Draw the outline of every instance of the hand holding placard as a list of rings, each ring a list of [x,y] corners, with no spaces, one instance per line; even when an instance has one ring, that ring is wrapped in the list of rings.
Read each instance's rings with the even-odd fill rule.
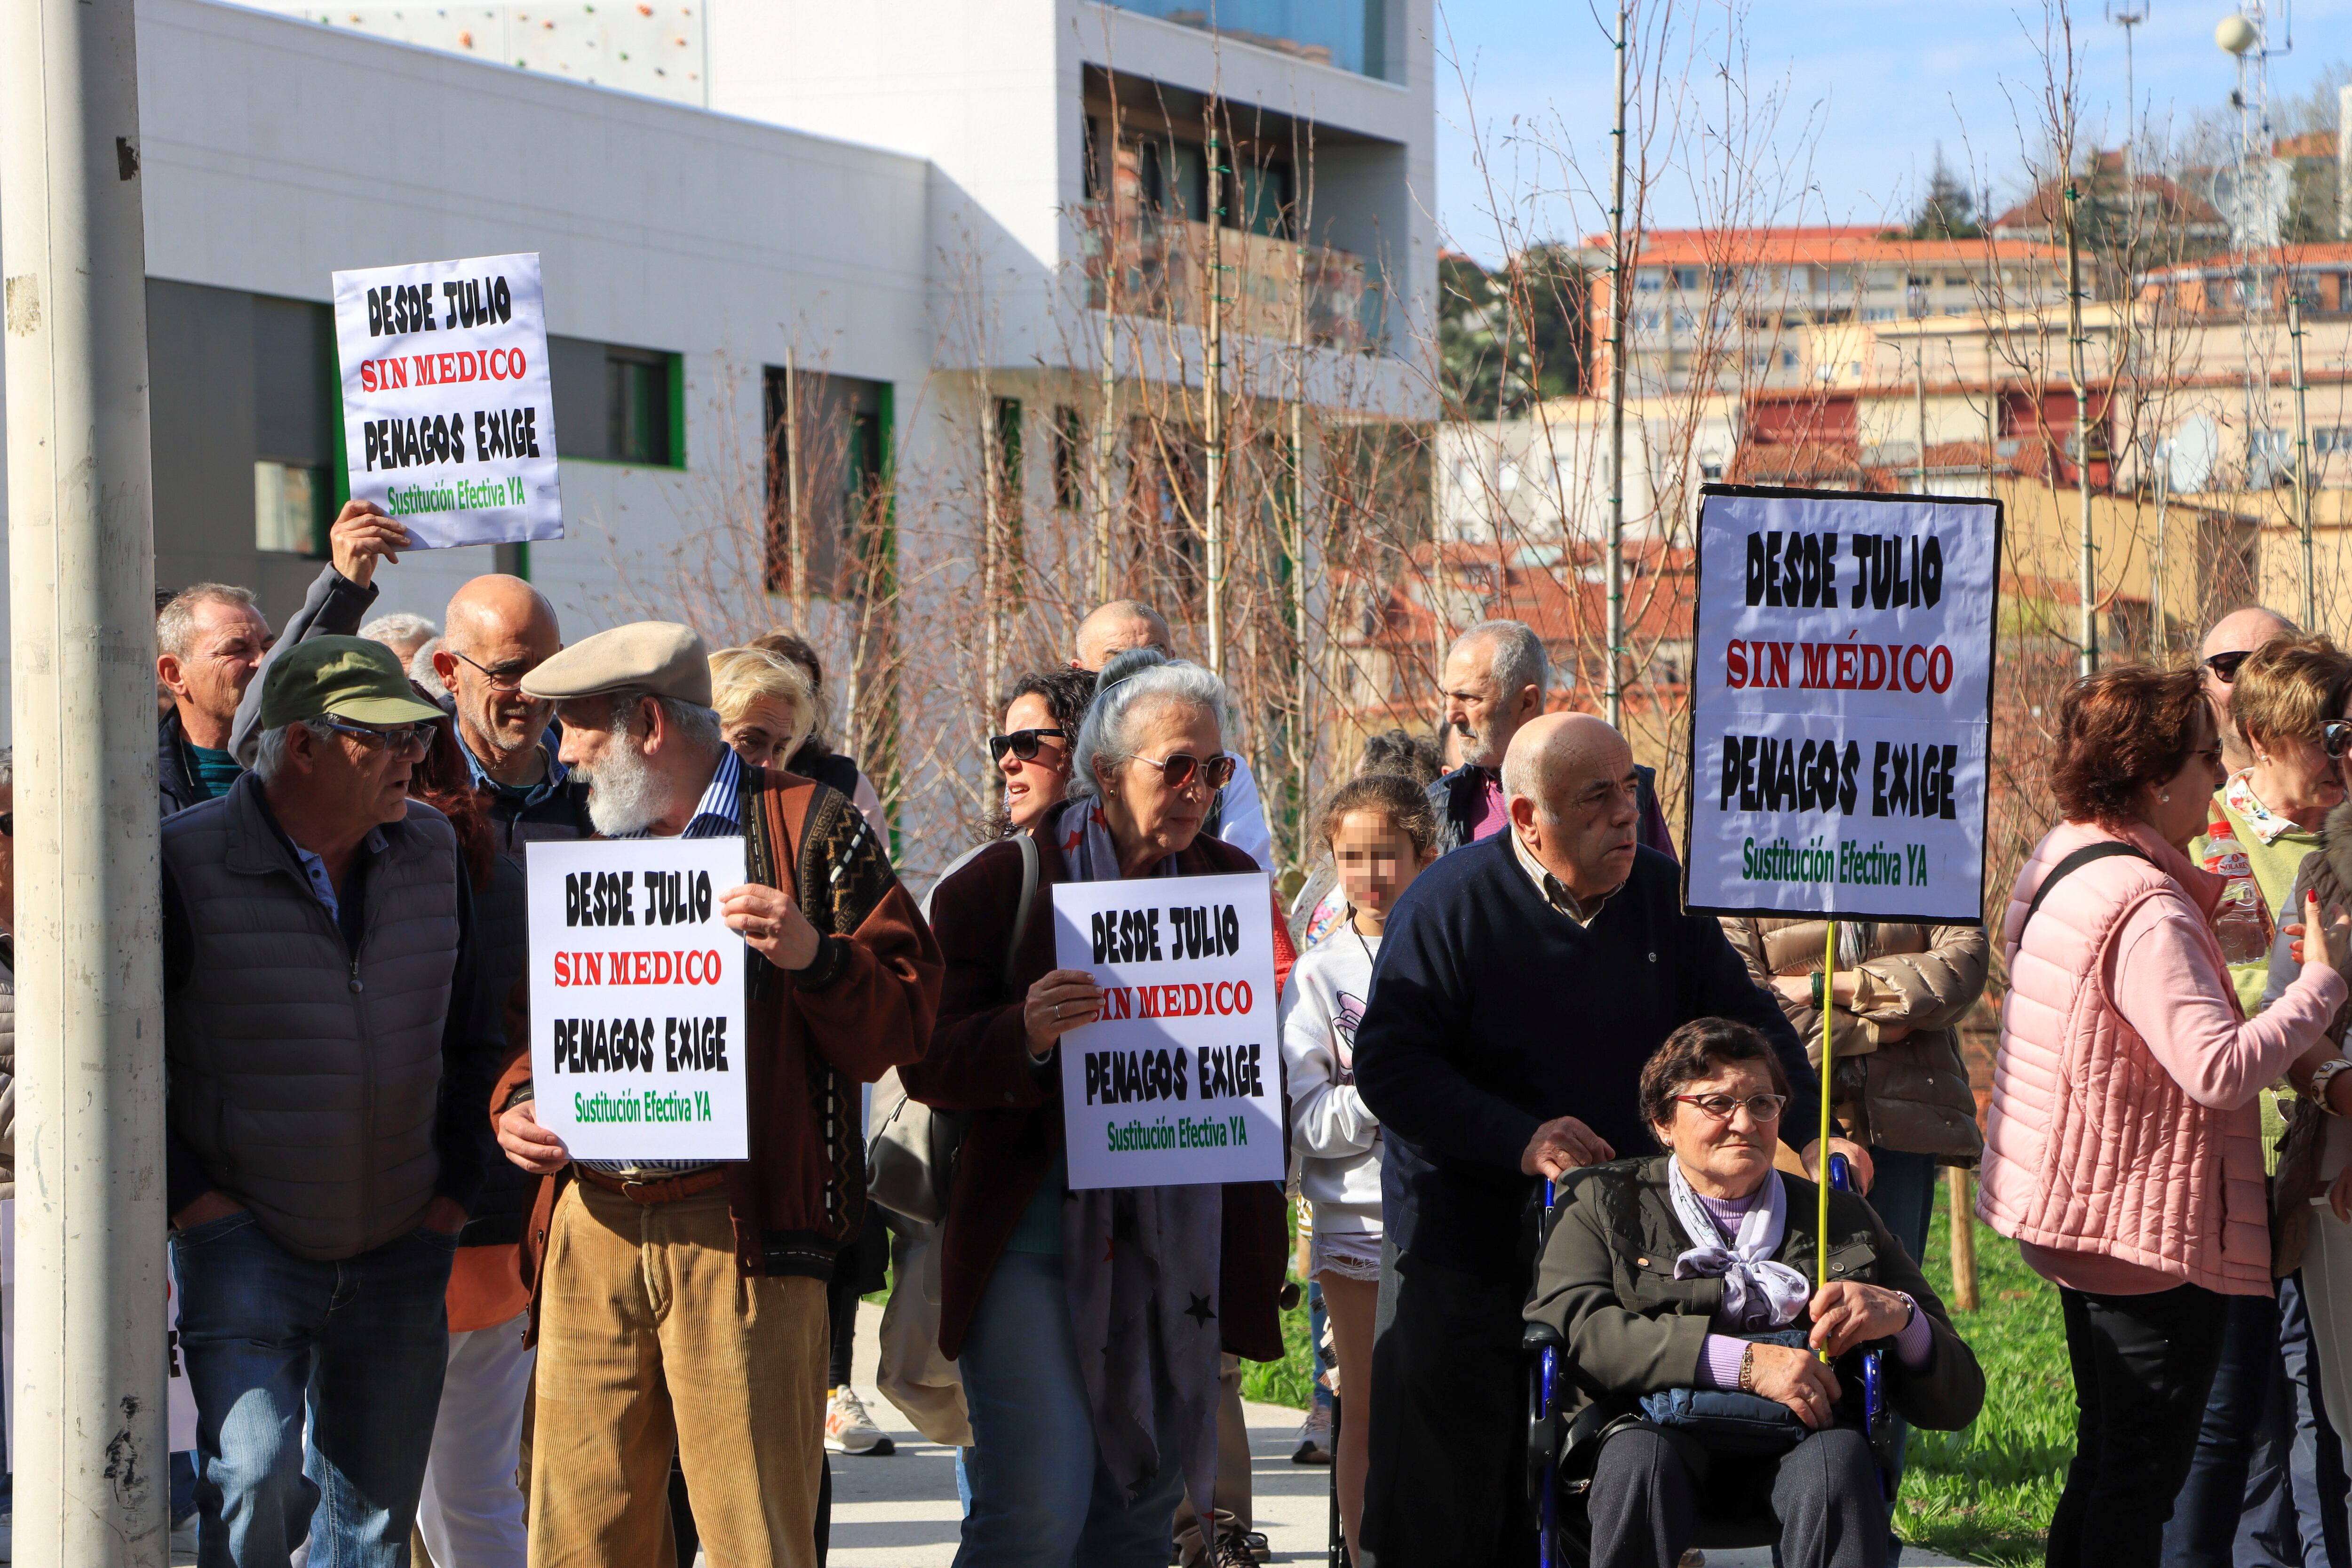
[[[815,961],[820,950],[819,934],[786,892],[759,884],[747,884],[731,889],[722,896],[720,906],[727,926],[776,966],[790,972],[804,968]]]
[[[355,498],[346,501],[329,531],[330,559],[337,573],[362,587],[370,584],[378,559],[398,564],[400,550],[413,548],[415,541],[406,526],[386,516],[373,502]]]
[[[1104,995],[1086,970],[1063,968],[1049,972],[1032,985],[1024,1002],[1024,1019],[1029,1055],[1035,1060],[1044,1060],[1065,1033],[1097,1020]]]

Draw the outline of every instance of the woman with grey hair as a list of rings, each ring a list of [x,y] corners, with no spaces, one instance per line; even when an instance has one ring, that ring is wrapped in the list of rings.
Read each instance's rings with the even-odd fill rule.
[[[1027,831],[987,847],[934,890],[931,921],[947,966],[938,1020],[925,1058],[900,1070],[909,1094],[932,1107],[971,1111],[941,1238],[940,1351],[961,1367],[974,1438],[958,1568],[1163,1568],[1179,1498],[1213,1496],[1221,1352],[1273,1360],[1282,1353],[1276,1305],[1287,1247],[1281,1190],[1276,1184],[1071,1191],[1064,1142],[1059,1038],[1096,1017],[1103,997],[1087,971],[1056,967],[1051,884],[1253,872],[1249,855],[1200,831],[1216,789],[1234,766],[1223,747],[1229,701],[1222,682],[1205,669],[1139,649],[1108,664],[1073,752],[1071,794]],[[1277,987],[1290,966],[1288,933],[1274,921]],[[1217,1542],[1213,1562],[1235,1561],[1239,1537]]]

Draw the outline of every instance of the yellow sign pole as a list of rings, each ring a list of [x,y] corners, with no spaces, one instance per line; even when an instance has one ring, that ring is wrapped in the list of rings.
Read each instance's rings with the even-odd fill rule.
[[[1822,989],[1821,1063],[1819,1072],[1821,1110],[1818,1150],[1817,1289],[1828,1283],[1828,1244],[1830,1172],[1829,1145],[1832,1129],[1831,1088],[1833,1058],[1832,1018],[1834,1010],[1833,990],[1836,967],[1838,922],[1833,918],[1825,922],[1827,932]]]

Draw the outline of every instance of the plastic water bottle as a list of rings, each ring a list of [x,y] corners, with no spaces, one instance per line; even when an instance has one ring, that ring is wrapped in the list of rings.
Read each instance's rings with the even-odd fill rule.
[[[2216,809],[2210,823],[2203,858],[2203,868],[2226,878],[2226,886],[2213,915],[2213,928],[2228,963],[2240,964],[2266,961],[2274,933],[2247,855],[2228,817]]]
[[[2261,962],[2268,957],[2274,933],[2252,877],[2231,878],[2216,909],[2212,926],[2227,962],[2235,964]]]

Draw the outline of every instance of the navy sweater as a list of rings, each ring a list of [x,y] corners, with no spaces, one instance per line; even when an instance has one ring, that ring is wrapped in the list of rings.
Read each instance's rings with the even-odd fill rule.
[[[1794,1031],[1772,999],[1754,985],[1715,918],[1682,912],[1676,862],[1643,847],[1626,882],[1586,927],[1551,907],[1516,857],[1508,831],[1444,856],[1415,879],[1388,920],[1354,1053],[1358,1089],[1386,1131],[1382,1204],[1388,1237],[1403,1252],[1492,1279],[1524,1277],[1529,1265],[1523,1225],[1538,1180],[1521,1173],[1519,1160],[1540,1123],[1574,1115],[1628,1158],[1655,1148],[1637,1106],[1642,1066],[1674,1029],[1696,1017],[1726,1016],[1756,1026],[1778,1053],[1794,1094],[1780,1123],[1784,1141],[1801,1148],[1818,1133],[1816,1079]]]

